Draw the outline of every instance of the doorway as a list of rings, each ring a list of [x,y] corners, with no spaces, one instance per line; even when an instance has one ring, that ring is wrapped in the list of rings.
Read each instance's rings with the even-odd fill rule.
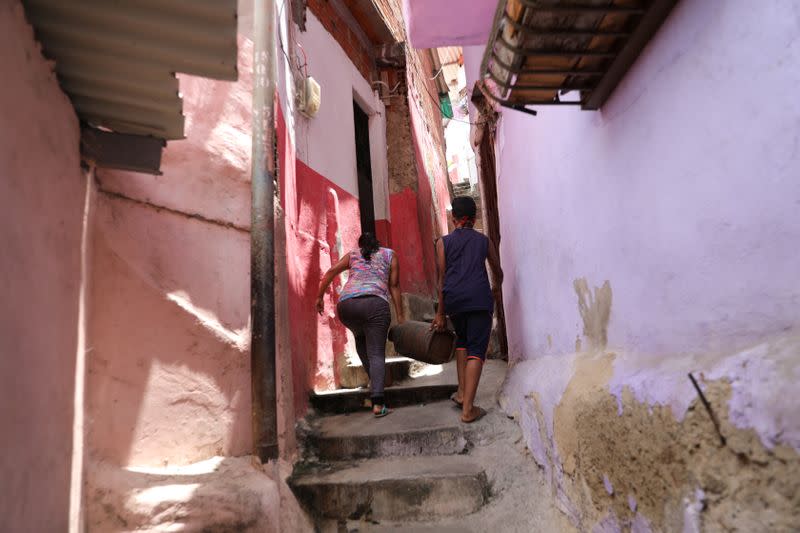
[[[362,233],[367,232],[375,234],[375,212],[373,194],[373,186],[371,168],[369,131],[369,117],[354,100],[353,102],[355,133],[356,164],[357,172],[361,229]]]

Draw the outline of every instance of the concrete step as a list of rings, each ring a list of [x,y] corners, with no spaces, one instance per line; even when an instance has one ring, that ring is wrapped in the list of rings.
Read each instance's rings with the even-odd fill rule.
[[[407,523],[397,524],[373,523],[363,521],[350,521],[328,520],[317,525],[318,533],[470,533],[477,530],[473,530],[467,529],[462,526],[445,526],[437,523],[433,525],[427,524],[411,524]]]
[[[329,416],[314,421],[306,442],[316,457],[324,461],[335,461],[394,456],[439,455],[461,454],[467,451],[468,441],[465,433],[468,429],[459,420],[460,412],[451,401],[445,401],[423,406],[412,406],[395,410],[387,417],[375,419],[369,411]]]
[[[413,362],[411,359],[400,356],[386,358],[386,373],[385,386],[391,386],[395,383],[402,381],[409,378],[411,366]],[[357,364],[349,365],[344,368],[341,374],[340,379],[342,386],[346,388],[351,388],[366,387],[369,381],[369,377],[360,362]]]
[[[482,467],[467,457],[457,456],[401,457],[366,460],[356,463],[343,463],[304,471],[301,465],[288,482],[299,500],[318,518],[351,519],[419,521],[474,513],[486,503],[489,493],[487,477]]]
[[[390,408],[430,403],[447,399],[457,390],[457,384],[446,384],[414,385],[412,379],[411,382],[385,389],[385,397],[387,404]],[[350,413],[364,410],[369,404],[370,392],[366,389],[340,389],[338,390],[315,393],[310,396],[311,405],[320,413],[329,414]]]

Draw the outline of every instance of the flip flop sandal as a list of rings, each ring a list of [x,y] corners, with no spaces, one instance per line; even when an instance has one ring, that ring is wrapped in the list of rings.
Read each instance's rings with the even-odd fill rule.
[[[386,416],[392,412],[390,409],[389,409],[384,405],[381,410],[381,411],[377,413],[373,412],[374,417],[377,418],[381,418]]]
[[[479,414],[474,418],[468,421],[461,419],[461,422],[467,424],[475,423],[476,422],[482,418],[487,414],[486,410],[482,408],[478,408],[479,410]]]

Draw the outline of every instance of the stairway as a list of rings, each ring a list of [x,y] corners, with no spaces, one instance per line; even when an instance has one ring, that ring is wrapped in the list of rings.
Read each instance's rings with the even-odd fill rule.
[[[459,421],[460,412],[448,398],[455,389],[455,370],[452,364],[445,366],[439,375],[413,379],[387,389],[387,403],[395,410],[389,416],[376,420],[364,405],[366,390],[338,391],[311,398],[318,413],[309,420],[301,440],[304,445],[303,459],[296,466],[288,482],[300,502],[314,519],[318,532],[332,532],[487,531],[493,528],[503,532],[556,531],[557,513],[536,496],[549,493],[541,472],[527,454],[518,426],[497,408],[496,395],[505,374],[505,362],[488,361],[477,402],[490,411],[485,418],[469,426]]]
[[[489,484],[483,467],[467,455],[469,448],[465,429],[458,419],[458,411],[449,400],[398,408],[386,418],[374,419],[369,411],[356,412],[325,416],[314,421],[310,433],[306,436],[307,454],[306,461],[298,466],[289,482],[298,498],[321,524],[325,521],[365,520],[371,523],[387,521],[419,521],[470,514],[481,508],[490,496]],[[408,405],[420,392],[414,386],[394,390]],[[428,398],[429,388],[421,387],[424,396]]]

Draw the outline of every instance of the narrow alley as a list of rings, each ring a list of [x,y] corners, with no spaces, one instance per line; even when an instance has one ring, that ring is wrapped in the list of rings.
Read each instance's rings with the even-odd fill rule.
[[[794,398],[800,378],[800,109],[800,2],[793,0],[263,0],[0,0],[0,241],[2,420],[4,425],[0,533],[232,532],[787,533],[800,531],[800,411]]]

